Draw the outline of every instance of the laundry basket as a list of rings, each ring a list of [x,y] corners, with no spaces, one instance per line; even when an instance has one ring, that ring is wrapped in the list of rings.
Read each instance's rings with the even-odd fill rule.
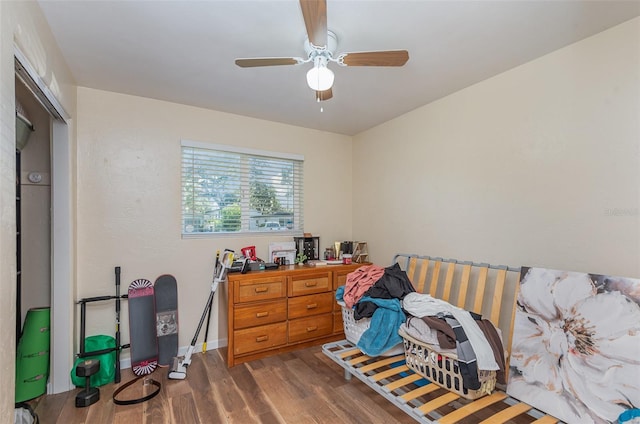
[[[345,336],[348,341],[356,345],[365,331],[370,327],[371,318],[363,318],[355,321],[353,309],[348,308],[342,300],[337,303],[341,306],[344,330]],[[392,356],[401,354],[404,352],[403,343],[398,344],[385,352],[380,356]]]
[[[496,381],[496,371],[492,371],[478,370],[478,378],[481,384],[480,388],[476,390],[468,389],[463,385],[463,379],[458,365],[457,356],[438,352],[430,345],[417,340],[409,335],[401,328],[398,333],[403,339],[405,357],[407,366],[415,372],[432,382],[467,399],[474,400],[489,394],[495,389]]]

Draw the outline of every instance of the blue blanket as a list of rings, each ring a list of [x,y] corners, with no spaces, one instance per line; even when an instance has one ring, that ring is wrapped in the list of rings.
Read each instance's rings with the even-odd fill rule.
[[[370,356],[378,356],[402,342],[402,338],[398,335],[398,330],[401,324],[405,322],[406,317],[401,307],[400,300],[395,298],[391,299],[372,298],[364,295],[359,302],[372,302],[378,306],[371,318],[369,329],[365,330],[357,344],[357,346],[361,351]]]

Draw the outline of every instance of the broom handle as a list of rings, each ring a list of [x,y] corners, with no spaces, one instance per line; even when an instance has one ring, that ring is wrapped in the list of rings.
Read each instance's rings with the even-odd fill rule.
[[[207,307],[208,307],[208,315],[206,324],[204,340],[202,350],[203,353],[206,353],[207,349],[207,343],[209,328],[211,316],[213,297],[210,297],[210,301]]]
[[[203,345],[202,352],[206,354],[209,328],[211,316],[212,304],[212,300],[214,299],[211,299],[211,301],[208,306],[209,309],[208,314],[205,331],[205,335]],[[216,257],[214,269],[214,280],[218,271],[219,262],[220,250],[217,250],[216,255]]]

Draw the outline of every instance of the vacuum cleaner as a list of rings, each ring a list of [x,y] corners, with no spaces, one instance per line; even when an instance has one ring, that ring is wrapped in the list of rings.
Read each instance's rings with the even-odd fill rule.
[[[211,285],[211,290],[206,305],[191,343],[183,357],[174,357],[172,364],[169,370],[168,377],[170,379],[182,380],[186,378],[187,369],[191,362],[191,357],[194,351],[199,333],[205,319],[211,311],[213,299],[219,283],[225,282],[228,270],[233,266],[234,251],[227,249],[223,252],[221,259],[216,261],[213,281]]]

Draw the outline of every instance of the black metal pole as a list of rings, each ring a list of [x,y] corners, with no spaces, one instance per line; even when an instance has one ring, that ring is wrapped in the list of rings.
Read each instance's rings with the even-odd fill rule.
[[[80,320],[81,318],[80,327],[80,353],[81,355],[85,353],[86,346],[85,345],[85,338],[86,316],[86,302],[81,302],[81,315]]]
[[[115,307],[116,313],[116,327],[115,336],[116,352],[115,375],[114,380],[115,384],[120,383],[121,378],[120,359],[120,306],[121,308],[120,299],[120,277],[121,269],[119,266],[115,268],[115,274],[116,296],[116,303]]]

